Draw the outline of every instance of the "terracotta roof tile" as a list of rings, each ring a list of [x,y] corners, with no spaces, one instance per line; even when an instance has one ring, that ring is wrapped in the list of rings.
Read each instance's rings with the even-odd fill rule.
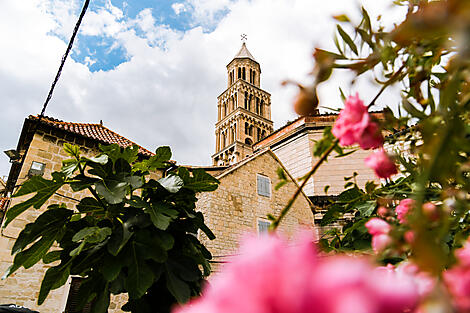
[[[122,136],[100,124],[77,123],[67,122],[49,117],[45,116],[41,118],[41,123],[60,129],[67,131],[71,133],[83,136],[90,139],[96,140],[103,143],[112,144],[117,144],[122,147],[126,147],[131,146],[137,144],[132,141]],[[150,156],[155,155],[152,152],[138,145],[139,147],[139,153],[143,155]],[[30,115],[29,119],[35,120],[39,120],[39,117]]]
[[[10,199],[11,198],[5,197],[0,197],[0,211],[3,211],[6,207],[7,204]]]

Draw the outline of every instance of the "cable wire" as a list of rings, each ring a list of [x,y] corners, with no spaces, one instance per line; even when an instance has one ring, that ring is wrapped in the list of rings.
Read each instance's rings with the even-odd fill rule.
[[[52,84],[44,104],[40,114],[39,117],[39,121],[43,117],[47,106],[51,98],[56,84],[57,84],[66,60],[70,52],[73,45],[74,40],[79,29],[80,25],[88,7],[90,0],[85,0],[85,2],[78,20],[74,28],[73,33],[69,41],[66,51],[61,60],[61,63],[55,78]]]

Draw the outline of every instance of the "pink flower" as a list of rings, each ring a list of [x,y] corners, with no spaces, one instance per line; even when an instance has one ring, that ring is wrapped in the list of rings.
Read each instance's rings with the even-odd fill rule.
[[[407,243],[412,244],[414,242],[415,238],[415,233],[413,231],[409,230],[404,233],[404,238]]]
[[[384,218],[389,214],[389,210],[385,207],[381,206],[377,209],[377,215]]]
[[[437,221],[439,218],[439,212],[436,206],[436,205],[431,202],[427,202],[422,205],[422,209],[424,214],[432,221]]]
[[[318,258],[315,249],[310,240],[303,239],[293,243],[289,243],[275,236],[263,236],[246,240],[242,245],[240,252],[213,279],[200,298],[183,307],[177,308],[175,313],[237,313],[241,312],[258,313],[335,313],[346,312],[377,313],[399,313],[411,311],[415,308],[418,301],[417,287],[410,276],[393,273],[383,273],[375,269],[369,259],[349,256],[327,256]]]
[[[333,135],[340,140],[341,145],[346,146],[352,145],[357,143],[364,149],[371,149],[380,147],[383,143],[383,138],[380,132],[379,126],[376,123],[372,121],[367,109],[367,108],[357,94],[354,96],[350,96],[345,102],[345,107],[341,111],[338,118],[335,123],[332,130]]]
[[[373,249],[375,253],[379,253],[383,251],[386,247],[392,243],[392,241],[391,237],[387,234],[381,234],[377,235],[374,235],[372,238],[372,242],[371,244]]]
[[[455,251],[455,255],[458,261],[458,263],[452,268],[448,270],[443,273],[444,282],[445,282],[452,297],[455,305],[459,310],[459,312],[470,312],[470,243],[468,240],[463,247]]]
[[[371,218],[366,224],[365,222],[365,226],[370,234],[374,236],[376,235],[383,234],[387,234],[391,231],[391,227],[388,223],[383,220],[379,218]]]
[[[382,148],[365,158],[365,164],[369,167],[374,170],[375,174],[380,178],[388,178],[393,175],[397,173],[397,168],[394,162],[390,158],[383,148]]]
[[[411,209],[412,209],[414,204],[414,200],[408,198],[400,201],[399,205],[397,206],[395,210],[397,215],[397,218],[401,224],[406,222],[406,217]]]

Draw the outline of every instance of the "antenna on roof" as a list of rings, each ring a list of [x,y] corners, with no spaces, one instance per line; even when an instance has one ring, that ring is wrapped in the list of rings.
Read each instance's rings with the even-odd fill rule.
[[[245,33],[241,34],[241,40],[244,44],[247,40],[247,34],[243,34]]]
[[[103,126],[103,122],[104,121],[100,120],[100,125]]]

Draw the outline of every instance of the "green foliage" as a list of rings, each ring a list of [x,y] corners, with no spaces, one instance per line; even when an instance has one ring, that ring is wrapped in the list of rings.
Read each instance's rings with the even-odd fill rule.
[[[468,78],[470,47],[460,39],[470,37],[470,2],[457,0],[441,1],[412,1],[400,0],[395,3],[408,6],[408,13],[403,22],[387,32],[384,28],[373,24],[366,10],[362,8],[362,19],[357,23],[345,16],[334,17],[344,25],[338,26],[335,44],[341,57],[336,57],[334,52],[319,50],[315,55],[317,81],[321,81],[321,73],[331,69],[346,69],[355,73],[356,77],[367,72],[374,76],[377,85],[377,95],[369,105],[373,107],[385,88],[400,81],[402,100],[398,108],[399,117],[394,116],[391,108],[384,108],[383,117],[379,122],[388,135],[386,142],[389,147],[395,147],[395,158],[401,169],[401,176],[379,186],[369,181],[361,191],[351,179],[346,183],[344,192],[328,206],[321,224],[343,223],[342,229],[337,228],[324,235],[319,244],[326,250],[357,250],[370,249],[370,236],[366,233],[363,225],[370,218],[377,215],[377,207],[382,206],[389,210],[387,221],[394,226],[391,235],[394,244],[381,254],[382,262],[393,262],[410,257],[423,269],[437,275],[454,260],[452,252],[467,239],[470,219],[468,195],[470,191],[469,176],[470,130],[470,83]],[[394,210],[400,200],[410,198],[415,200],[414,210],[409,214],[408,223],[402,224],[397,222]],[[314,155],[321,155],[334,139],[329,129],[326,129],[323,138],[315,143]],[[422,204],[430,201],[436,205],[438,217],[431,217],[421,210]],[[411,243],[404,242],[404,234],[411,230],[417,239]]]
[[[192,173],[185,168],[177,168],[170,160],[171,152],[168,147],[159,147],[155,155],[146,160],[138,161],[138,146],[123,149],[116,145],[101,146],[102,154],[93,158],[81,157],[78,147],[66,143],[63,148],[72,158],[64,161],[62,171],[53,173],[51,181],[36,175],[24,183],[15,196],[34,194],[31,198],[12,207],[6,214],[6,225],[31,206],[39,210],[53,194],[64,185],[68,185],[75,191],[87,189],[90,195],[82,198],[74,209],[55,204],[51,205],[32,223],[27,224],[20,234],[13,247],[14,262],[5,275],[9,276],[21,267],[28,268],[41,261],[54,264],[46,272],[39,291],[38,304],[43,303],[50,291],[64,285],[70,275],[78,275],[84,278],[79,291],[82,306],[93,300],[92,312],[107,312],[111,294],[129,293],[129,301],[123,308],[132,312],[168,312],[176,302],[182,303],[199,294],[205,276],[209,275],[211,255],[195,236],[199,229],[211,239],[216,238],[204,223],[203,214],[195,211],[196,193],[215,190],[219,182],[201,169],[196,169]],[[149,178],[150,172],[157,170],[167,175],[157,180]]]

